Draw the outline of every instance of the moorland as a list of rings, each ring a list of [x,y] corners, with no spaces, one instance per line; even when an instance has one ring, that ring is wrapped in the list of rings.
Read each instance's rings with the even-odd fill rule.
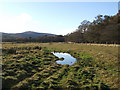
[[[52,89],[56,89],[56,88],[61,90],[68,89],[68,90],[73,89],[82,89],[84,90],[89,89],[94,90],[103,89],[107,90],[112,89],[118,89],[119,87],[119,78],[118,76],[120,72],[118,68],[119,68],[118,53],[118,49],[119,45],[110,45],[98,44],[96,45],[92,44],[88,44],[68,43],[3,43],[2,54],[3,61],[2,62],[2,88],[6,90],[20,90],[27,89],[25,90]],[[57,64],[56,62],[59,58],[53,55],[51,52],[63,52],[71,54],[71,55],[77,59],[77,61],[72,65],[65,65]]]

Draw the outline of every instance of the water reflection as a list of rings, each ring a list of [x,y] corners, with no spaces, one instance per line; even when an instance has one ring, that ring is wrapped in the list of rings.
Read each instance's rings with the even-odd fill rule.
[[[63,64],[73,65],[75,63],[76,59],[77,58],[75,58],[69,54],[67,53],[62,53],[56,52],[52,52],[53,54],[59,58],[64,58],[64,60],[61,60],[55,61],[59,64],[65,65]]]

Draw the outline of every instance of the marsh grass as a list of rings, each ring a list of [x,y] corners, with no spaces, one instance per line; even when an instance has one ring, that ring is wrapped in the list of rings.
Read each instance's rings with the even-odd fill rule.
[[[97,45],[77,44],[56,43],[48,44],[50,43],[25,43],[27,44],[21,43],[6,43],[8,44],[3,44],[3,60],[2,67],[3,89],[9,89],[7,90],[14,89],[12,90],[19,89],[56,89],[56,88],[61,90],[68,89],[70,90],[75,89],[81,89],[85,90],[89,89],[93,90],[100,89],[117,89],[119,84],[118,77],[119,72],[118,67],[119,66],[118,61],[118,46],[101,46]],[[56,63],[56,59],[57,61],[59,59],[50,52],[63,52],[68,53],[77,58],[77,62],[75,62],[72,66],[66,65],[61,65]]]

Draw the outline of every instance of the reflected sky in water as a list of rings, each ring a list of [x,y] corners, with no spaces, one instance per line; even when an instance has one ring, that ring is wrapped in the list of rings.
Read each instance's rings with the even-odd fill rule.
[[[75,58],[69,54],[67,53],[62,53],[56,52],[52,52],[53,54],[59,58],[64,58],[64,60],[61,60],[55,61],[59,64],[66,65],[64,64],[73,65],[75,63],[76,59],[77,58]]]

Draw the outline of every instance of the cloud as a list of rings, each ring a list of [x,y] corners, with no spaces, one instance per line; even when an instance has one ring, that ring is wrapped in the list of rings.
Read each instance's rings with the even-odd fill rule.
[[[44,25],[39,21],[35,21],[32,17],[32,16],[26,13],[21,13],[21,14],[17,16],[13,16],[5,15],[0,14],[0,29],[1,31],[0,32],[13,33],[19,33],[27,31],[31,31],[42,32],[48,33],[48,30],[50,29],[46,29]]]
[[[19,33],[27,31],[44,32],[42,33],[54,33],[54,29],[55,30],[57,29],[49,27],[45,24],[47,23],[43,23],[39,21],[35,21],[33,17],[30,15],[26,13],[21,13],[21,14],[17,16],[13,16],[0,14],[0,29],[1,31],[0,32],[13,33]]]
[[[0,18],[0,30],[3,32],[11,32],[14,33],[12,32],[17,33],[22,31],[26,31],[24,30],[27,29],[28,23],[31,22],[32,22],[32,18],[29,14],[25,13],[23,13],[18,16],[12,16],[12,17],[4,15],[5,16],[1,15]]]
[[[16,16],[4,15],[0,14],[0,32],[11,33],[19,33],[27,31],[32,31],[46,33],[51,33],[61,35],[65,35],[71,32],[75,31],[75,28],[63,28],[61,24],[60,26],[56,24],[51,25],[51,23],[49,26],[49,23],[44,23],[40,21],[35,21],[33,17],[30,15],[26,13],[21,13],[20,15]]]

